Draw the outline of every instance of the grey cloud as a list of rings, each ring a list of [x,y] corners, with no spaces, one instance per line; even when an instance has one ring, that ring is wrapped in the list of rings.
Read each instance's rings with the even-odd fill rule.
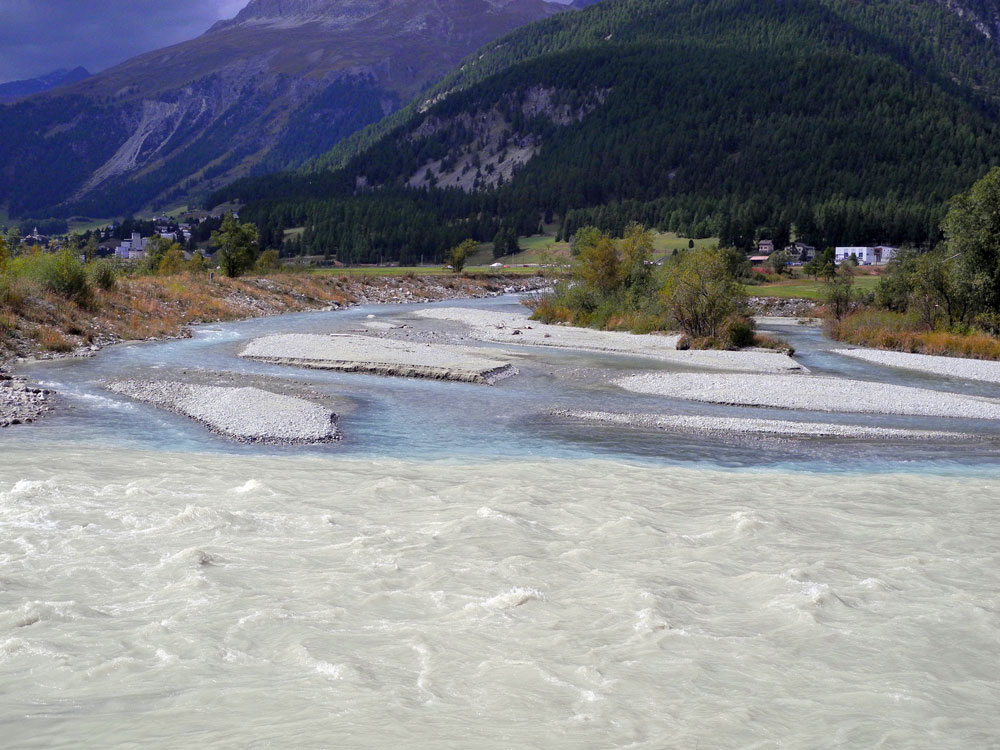
[[[58,68],[70,68],[82,65],[95,73],[138,54],[192,38],[204,32],[217,20],[234,16],[247,0],[0,0],[0,82],[37,76]]]

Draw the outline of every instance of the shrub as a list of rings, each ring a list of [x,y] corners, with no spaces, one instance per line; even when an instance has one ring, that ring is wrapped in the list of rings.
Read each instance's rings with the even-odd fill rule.
[[[88,268],[88,275],[91,283],[95,286],[106,291],[113,289],[117,282],[118,272],[114,264],[106,259],[100,259],[91,263]]]
[[[750,318],[746,316],[734,316],[727,320],[723,327],[721,335],[726,344],[730,347],[739,349],[748,347],[754,345],[755,335],[754,321]]]
[[[717,339],[723,336],[723,328],[730,319],[747,315],[746,296],[741,285],[732,275],[727,265],[725,256],[718,250],[705,250],[688,251],[667,267],[665,281],[661,296],[667,312],[680,330],[691,338],[693,348],[697,339]]]
[[[25,281],[10,274],[0,275],[0,306],[11,309],[16,312],[21,311],[29,295],[25,287]]]
[[[278,250],[270,249],[263,252],[258,259],[255,268],[256,273],[261,274],[266,274],[271,273],[281,268]]]
[[[65,353],[73,350],[73,344],[58,331],[52,328],[45,326],[40,326],[36,333],[39,343],[44,350]]]
[[[12,265],[15,275],[33,279],[44,288],[61,296],[83,303],[88,302],[91,291],[85,266],[73,252],[67,249],[55,254],[37,253],[17,258]]]

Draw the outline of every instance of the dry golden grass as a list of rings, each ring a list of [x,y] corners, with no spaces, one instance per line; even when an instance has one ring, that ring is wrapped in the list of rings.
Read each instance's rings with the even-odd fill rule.
[[[506,279],[384,276],[335,277],[328,274],[278,273],[263,277],[228,278],[188,272],[171,276],[121,277],[111,289],[95,288],[86,306],[44,290],[27,280],[0,278],[0,356],[0,361],[11,356],[28,356],[39,351],[67,351],[96,341],[143,340],[178,335],[187,325],[309,310],[333,305],[346,306],[362,299],[409,292],[409,299],[432,300],[442,298],[441,286],[470,293],[502,289]]]
[[[57,330],[48,326],[41,325],[36,328],[35,338],[43,350],[51,352],[58,352],[63,353],[71,351],[75,348],[73,342]]]
[[[981,332],[963,334],[946,331],[923,331],[915,317],[887,311],[867,309],[854,313],[840,322],[829,326],[829,333],[835,339],[860,346],[903,352],[988,360],[1000,360],[1000,339]]]

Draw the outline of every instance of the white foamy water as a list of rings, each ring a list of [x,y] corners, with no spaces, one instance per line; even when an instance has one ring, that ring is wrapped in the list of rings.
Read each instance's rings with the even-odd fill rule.
[[[11,449],[0,460],[0,743],[6,748],[324,748],[328,747],[475,748],[994,747],[1000,732],[997,644],[1000,636],[1000,480],[904,475],[853,476],[709,471],[594,461],[499,462],[465,465],[393,461]]]

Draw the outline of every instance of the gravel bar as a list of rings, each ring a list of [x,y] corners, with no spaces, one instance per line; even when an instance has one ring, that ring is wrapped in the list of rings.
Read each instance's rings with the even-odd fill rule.
[[[648,373],[617,379],[616,384],[629,391],[680,399],[727,405],[849,413],[989,419],[1000,419],[1000,400],[981,398],[918,388],[837,378],[810,376],[704,374],[681,373],[671,374]]]
[[[886,366],[915,371],[946,377],[1000,384],[1000,362],[962,358],[869,349],[837,349],[833,353]]]
[[[195,385],[172,381],[126,380],[108,383],[108,390],[185,416],[203,424],[216,434],[245,443],[290,444],[317,444],[335,441],[340,438],[334,413],[320,405],[306,400],[250,387],[230,387]]]
[[[23,379],[0,372],[0,428],[18,425],[30,424],[40,418],[51,410],[52,392],[48,390],[31,386]]]
[[[551,416],[560,417],[589,422],[640,428],[648,428],[674,432],[737,435],[763,435],[800,438],[812,437],[821,438],[846,438],[862,440],[893,439],[917,440],[968,439],[970,435],[963,433],[885,428],[862,425],[852,425],[744,418],[632,413],[619,413],[595,411],[559,411],[550,412]]]
[[[485,357],[481,352],[463,347],[433,344],[419,344],[366,336],[344,335],[285,334],[265,337],[250,342],[240,353],[241,357],[267,362],[311,368],[391,376],[438,379],[490,385],[519,372],[509,363]]]
[[[413,312],[416,317],[460,323],[469,326],[473,337],[485,341],[509,344],[565,348],[595,352],[602,352],[657,359],[692,367],[729,371],[775,373],[808,372],[802,365],[783,353],[760,350],[737,351],[695,350],[677,351],[679,335],[635,334],[547,324],[531,321],[527,315],[482,310],[471,308],[429,308]]]

